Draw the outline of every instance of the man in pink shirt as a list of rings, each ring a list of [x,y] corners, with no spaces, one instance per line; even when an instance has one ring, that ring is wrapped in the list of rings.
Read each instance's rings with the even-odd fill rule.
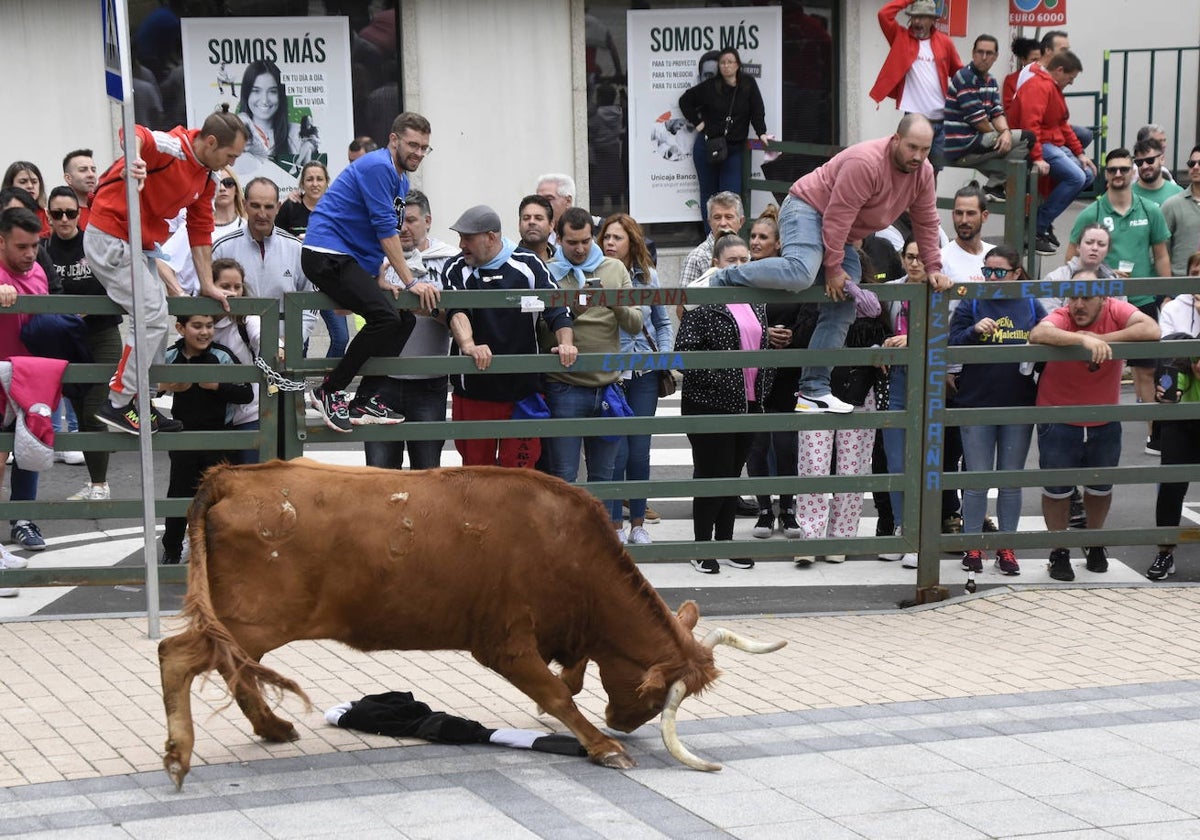
[[[809,349],[840,349],[855,315],[856,281],[861,280],[861,266],[853,243],[892,224],[906,210],[932,287],[938,290],[948,289],[952,282],[942,271],[934,173],[928,161],[934,131],[927,117],[911,113],[902,119],[894,136],[851,145],[822,166],[795,182],[781,208],[778,223],[783,255],[705,273],[709,286],[743,286],[801,291],[818,282],[824,284],[829,301],[820,305],[819,317]],[[832,395],[829,388],[830,367],[805,366],[796,410],[849,413],[854,407]]]
[[[1096,405],[1119,404],[1123,361],[1113,358],[1110,342],[1158,341],[1161,333],[1154,320],[1124,300],[1101,296],[1066,298],[1066,305],[1050,313],[1029,334],[1028,343],[1058,346],[1082,346],[1090,355],[1090,360],[1048,360],[1038,382],[1037,406]],[[1040,469],[1090,469],[1117,466],[1121,447],[1121,422],[1077,421],[1038,424],[1039,462]],[[1052,485],[1043,487],[1042,508],[1047,531],[1065,531],[1068,527],[1071,485]],[[1089,528],[1102,529],[1111,505],[1111,483],[1086,485],[1083,499]],[[1058,581],[1072,581],[1075,577],[1068,547],[1055,547],[1050,553],[1049,576]],[[1086,548],[1086,569],[1101,574],[1108,570],[1106,547],[1097,545]],[[1094,272],[1079,269],[1071,279],[1102,286]]]

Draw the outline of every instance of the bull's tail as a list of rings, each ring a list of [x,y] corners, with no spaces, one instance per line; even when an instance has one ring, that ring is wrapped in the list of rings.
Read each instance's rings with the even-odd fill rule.
[[[238,698],[247,692],[258,694],[269,685],[279,693],[292,692],[304,702],[306,710],[312,710],[311,700],[296,682],[263,665],[249,654],[216,615],[212,604],[207,565],[207,512],[219,499],[218,491],[222,466],[209,471],[188,510],[190,552],[187,594],[184,601],[182,615],[187,621],[191,636],[197,643],[189,646],[193,660],[189,665],[205,677],[215,670],[222,674],[233,697]]]

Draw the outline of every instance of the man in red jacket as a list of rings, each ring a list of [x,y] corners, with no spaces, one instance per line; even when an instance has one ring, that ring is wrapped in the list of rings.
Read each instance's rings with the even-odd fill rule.
[[[1052,230],[1053,222],[1094,178],[1097,172],[1096,166],[1086,154],[1076,134],[1069,123],[1069,112],[1062,91],[1071,84],[1082,70],[1082,64],[1076,55],[1068,50],[1053,56],[1044,71],[1035,70],[1029,80],[1018,87],[1009,116],[1010,123],[1032,133],[1036,138],[1029,155],[1040,176],[1050,175],[1056,184],[1037,212],[1036,251],[1045,255],[1054,254],[1060,244]]]
[[[163,363],[171,323],[163,284],[159,281],[150,254],[168,238],[167,220],[175,217],[181,209],[188,209],[186,225],[201,294],[219,300],[227,310],[226,292],[215,287],[211,270],[213,218],[214,171],[231,166],[244,149],[249,136],[245,123],[228,109],[211,114],[198,130],[179,126],[166,133],[137,126],[130,172],[139,183],[143,259],[138,273],[144,289],[146,348],[140,348],[136,366],[132,354],[133,332],[127,337],[125,349],[110,384],[109,401],[95,417],[115,430],[137,435],[141,424],[134,401],[139,381],[137,366]],[[125,159],[116,161],[101,178],[92,201],[89,225],[84,234],[84,249],[94,275],[112,300],[129,313],[134,305],[128,211],[124,181]],[[178,431],[182,425],[155,412],[150,422],[152,431]]]
[[[878,103],[889,97],[895,99],[898,107],[908,113],[918,113],[928,118],[934,129],[934,139],[929,159],[937,172],[943,167],[944,135],[942,125],[944,106],[949,80],[963,65],[950,37],[934,27],[938,16],[934,0],[889,0],[878,13],[879,25],[890,45],[889,51],[869,96]],[[903,9],[909,20],[907,28],[900,26],[896,18]]]

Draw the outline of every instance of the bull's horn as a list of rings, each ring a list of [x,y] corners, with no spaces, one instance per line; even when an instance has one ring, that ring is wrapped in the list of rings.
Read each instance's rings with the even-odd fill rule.
[[[709,632],[702,642],[703,646],[711,650],[717,645],[726,644],[736,649],[755,654],[761,654],[775,651],[786,645],[786,639],[771,643],[761,642],[741,636],[723,628],[716,628]]]
[[[679,740],[676,728],[676,713],[687,692],[686,686],[682,680],[677,680],[670,687],[661,716],[661,726],[664,745],[670,754],[679,761],[690,768],[703,771],[719,771],[722,765],[706,761],[694,755]]]

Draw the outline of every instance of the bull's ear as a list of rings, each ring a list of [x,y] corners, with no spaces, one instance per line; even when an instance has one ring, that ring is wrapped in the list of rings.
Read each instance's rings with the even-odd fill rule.
[[[652,692],[657,692],[661,693],[665,691],[667,685],[662,665],[655,665],[646,671],[644,677],[643,681],[638,687],[638,694],[642,696]]]
[[[677,612],[677,616],[679,620],[689,631],[694,630],[699,618],[699,608],[695,601],[689,600],[682,603]]]

